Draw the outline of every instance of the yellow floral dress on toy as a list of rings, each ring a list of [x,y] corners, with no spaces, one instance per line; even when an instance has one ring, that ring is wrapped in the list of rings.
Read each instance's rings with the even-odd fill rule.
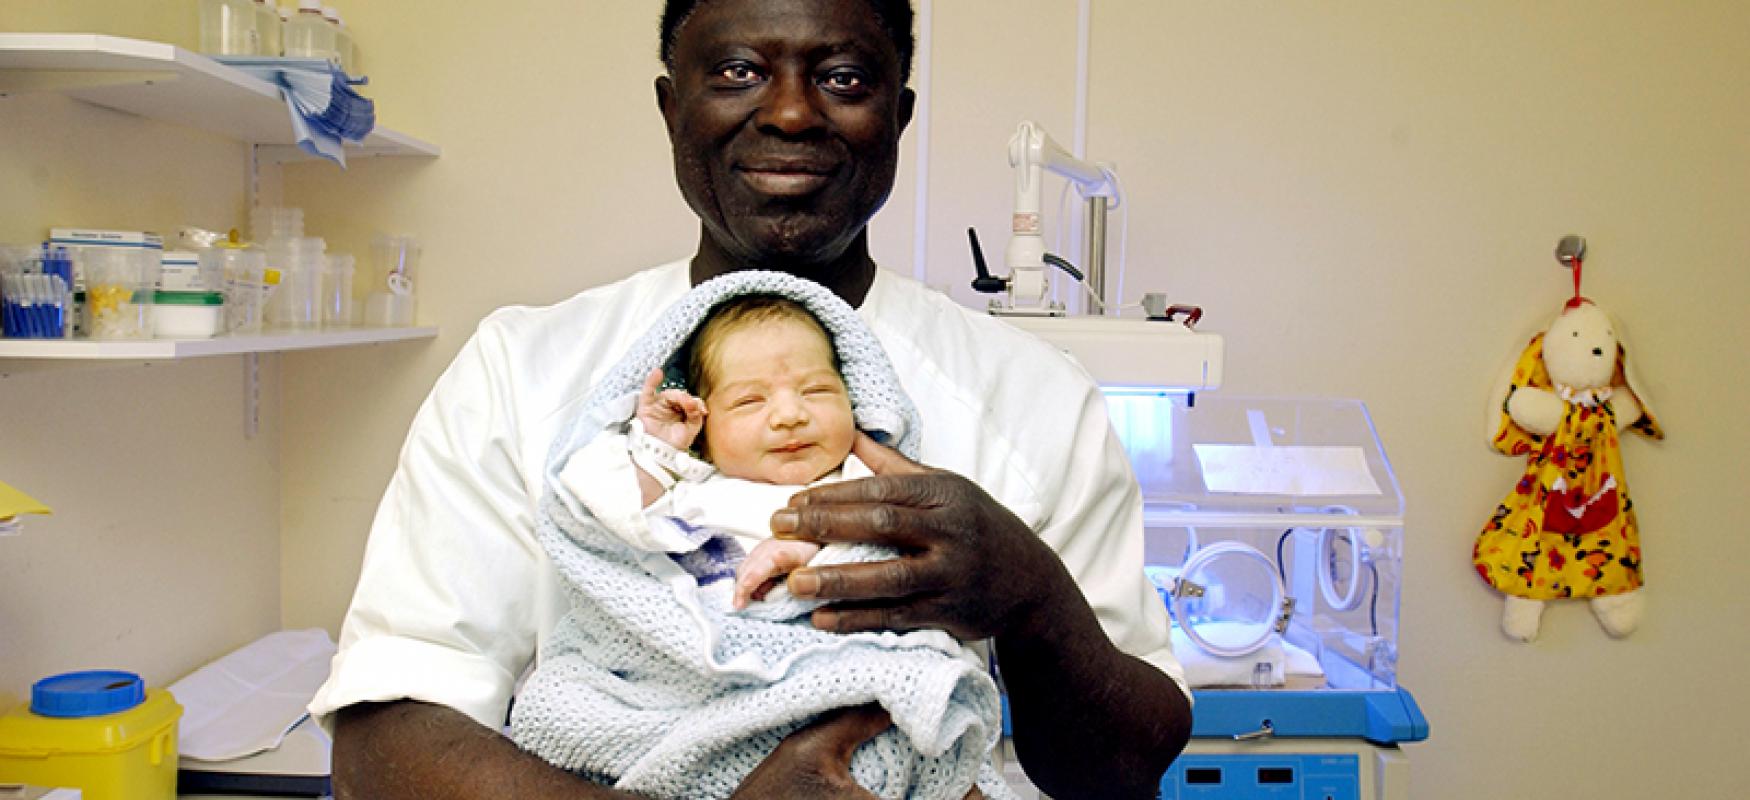
[[[1483,580],[1504,594],[1535,600],[1596,597],[1630,592],[1642,586],[1641,555],[1633,507],[1623,478],[1619,436],[1610,400],[1611,387],[1584,390],[1552,385],[1543,361],[1543,333],[1533,338],[1516,364],[1507,396],[1523,386],[1554,390],[1565,402],[1564,418],[1556,430],[1546,436],[1533,435],[1512,421],[1504,401],[1492,446],[1504,455],[1528,456],[1526,470],[1478,536],[1473,552],[1474,566]],[[1653,438],[1663,436],[1649,409],[1630,429]],[[1614,385],[1624,385],[1620,362]]]

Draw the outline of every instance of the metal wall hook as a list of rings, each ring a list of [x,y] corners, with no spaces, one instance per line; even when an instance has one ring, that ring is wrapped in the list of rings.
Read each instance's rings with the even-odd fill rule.
[[[1576,263],[1584,260],[1587,245],[1585,238],[1579,235],[1569,234],[1560,239],[1555,250],[1555,257],[1564,268],[1572,269]]]

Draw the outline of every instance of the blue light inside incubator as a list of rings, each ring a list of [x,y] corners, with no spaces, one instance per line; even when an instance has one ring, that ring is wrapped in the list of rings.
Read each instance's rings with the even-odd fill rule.
[[[1139,477],[1158,474],[1166,470],[1173,460],[1174,448],[1172,407],[1176,395],[1157,388],[1142,387],[1102,386],[1112,426],[1129,455]]]

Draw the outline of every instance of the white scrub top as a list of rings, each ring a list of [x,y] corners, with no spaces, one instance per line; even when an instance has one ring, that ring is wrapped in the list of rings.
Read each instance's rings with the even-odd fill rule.
[[[687,262],[678,260],[543,308],[507,307],[488,316],[436,384],[415,418],[373,524],[353,601],[344,621],[331,675],[309,708],[326,727],[334,711],[347,705],[407,698],[453,707],[492,729],[502,728],[516,683],[567,608],[558,577],[533,533],[548,451],[561,424],[660,314],[690,288]],[[1166,610],[1143,573],[1141,496],[1124,451],[1110,428],[1102,395],[1086,373],[1049,345],[995,318],[973,312],[907,278],[881,270],[858,312],[880,340],[922,418],[921,462],[969,477],[1024,521],[1055,550],[1084,592],[1106,633],[1121,650],[1153,664],[1184,688],[1183,672],[1172,654]]]

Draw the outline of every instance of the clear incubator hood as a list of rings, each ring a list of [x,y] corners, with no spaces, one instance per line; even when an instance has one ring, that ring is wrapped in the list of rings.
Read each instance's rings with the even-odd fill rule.
[[[1184,396],[1145,390],[1105,389],[1113,425],[1128,451],[1145,500],[1145,567],[1174,619],[1174,648],[1194,689],[1391,690],[1395,688],[1403,546],[1403,503],[1398,484],[1363,404],[1352,400],[1201,395],[1191,405]]]

